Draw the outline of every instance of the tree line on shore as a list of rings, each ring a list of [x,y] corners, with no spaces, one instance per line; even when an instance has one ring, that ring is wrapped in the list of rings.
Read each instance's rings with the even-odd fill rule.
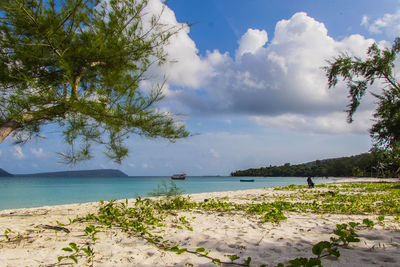
[[[276,177],[305,177],[309,176],[318,177],[326,177],[330,176],[339,177],[353,176],[360,177],[393,177],[398,174],[400,165],[395,163],[391,160],[381,153],[371,152],[354,156],[320,160],[307,163],[292,165],[289,163],[279,166],[273,166],[257,168],[253,168],[245,170],[238,170],[231,173],[231,176],[253,176]]]

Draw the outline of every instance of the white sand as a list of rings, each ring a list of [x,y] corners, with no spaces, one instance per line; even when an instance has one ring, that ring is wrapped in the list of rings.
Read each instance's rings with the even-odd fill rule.
[[[191,250],[202,247],[210,251],[210,256],[229,261],[226,255],[237,255],[241,257],[237,262],[241,262],[248,257],[252,258],[250,266],[257,266],[264,264],[271,266],[299,257],[313,257],[311,250],[312,246],[320,241],[328,241],[337,223],[360,222],[365,218],[375,219],[377,215],[345,215],[284,213],[289,218],[278,225],[270,223],[262,223],[259,217],[239,213],[231,214],[199,210],[191,212],[179,212],[166,218],[167,226],[155,229],[154,232],[159,232],[165,239]],[[72,232],[68,233],[43,228],[43,225],[57,226],[57,221],[67,224],[69,219],[95,212],[99,206],[99,202],[58,206],[0,211],[0,266],[57,266],[57,256],[68,254],[61,250],[71,242],[83,245],[92,241],[82,233],[88,223],[76,223],[65,226]],[[179,255],[173,252],[160,250],[139,237],[130,237],[119,229],[114,228],[97,234],[98,239],[92,247],[95,252],[94,266],[215,266],[209,259],[186,253]],[[340,259],[323,258],[323,266],[400,266],[400,224],[389,216],[385,216],[385,225],[376,225],[372,230],[364,229],[358,230],[361,242],[352,244],[349,249],[340,248]],[[271,189],[256,189],[239,191],[195,194],[191,195],[191,200],[200,201],[207,199],[228,197],[230,202],[251,202],[256,197],[264,199],[279,194],[288,194],[288,191],[275,191]],[[185,216],[193,230],[176,228],[174,222],[180,216]],[[5,242],[3,232],[8,228],[16,233],[9,235],[13,242]],[[85,258],[79,258],[79,266],[86,266]],[[14,238],[19,231],[23,238]]]

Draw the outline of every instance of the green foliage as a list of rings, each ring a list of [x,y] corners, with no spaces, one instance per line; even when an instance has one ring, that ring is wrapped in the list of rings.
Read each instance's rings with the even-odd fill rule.
[[[86,235],[91,238],[92,241],[94,242],[99,239],[94,236],[99,232],[100,232],[99,227],[97,227],[93,225],[90,225],[86,227],[84,231],[85,235]]]
[[[289,263],[286,267],[308,267],[318,266],[322,267],[322,263],[321,258],[328,256],[333,256],[337,258],[341,257],[337,246],[342,246],[347,247],[350,242],[357,242],[361,241],[356,237],[358,236],[355,232],[355,228],[360,223],[350,222],[347,224],[337,224],[337,228],[332,232],[340,238],[331,237],[331,242],[327,241],[322,241],[316,244],[312,248],[312,253],[318,257],[310,258],[300,257],[289,261]],[[280,263],[275,267],[284,267],[286,266],[282,263]],[[342,244],[338,244],[337,241],[342,241]]]
[[[195,251],[201,253],[205,254],[203,255],[208,255],[209,252],[204,248],[200,247],[201,248],[196,248]]]
[[[297,258],[293,260],[291,260],[289,261],[289,265],[286,267],[307,267],[322,266],[321,261],[320,259],[316,258]]]
[[[70,254],[66,256],[58,256],[58,261],[59,263],[63,261],[70,260],[71,260],[76,264],[78,264],[78,258],[81,257],[85,256],[86,257],[86,261],[87,263],[91,263],[91,266],[93,266],[93,259],[95,254],[92,248],[89,246],[83,247],[85,246],[80,247],[75,243],[71,242],[68,247],[65,247],[61,249],[65,252],[69,252]]]
[[[328,61],[329,65],[323,68],[326,72],[328,80],[329,87],[335,87],[339,81],[339,77],[343,79],[349,89],[349,97],[351,100],[348,106],[348,121],[353,122],[352,118],[368,88],[370,86],[378,80],[383,81],[384,85],[381,89],[382,93],[372,93],[378,100],[378,107],[374,115],[375,119],[375,123],[370,131],[371,135],[378,146],[382,146],[391,150],[399,145],[400,139],[400,86],[393,70],[395,66],[395,61],[400,50],[400,38],[396,38],[391,48],[381,50],[377,44],[373,44],[367,51],[367,58],[363,59],[358,57],[353,58],[344,53],[333,59],[333,61]]]
[[[230,255],[229,258],[232,262],[240,258],[239,256],[235,255]]]
[[[129,151],[125,145],[126,140],[132,133],[151,138],[161,137],[172,141],[189,135],[184,126],[178,123],[172,115],[157,110],[155,104],[163,99],[162,91],[163,83],[150,83],[151,90],[147,93],[140,87],[143,81],[150,80],[146,72],[152,65],[163,64],[166,60],[165,46],[171,37],[181,29],[160,22],[160,14],[145,17],[148,0],[112,0],[108,1],[92,0],[85,1],[77,0],[44,1],[38,0],[1,0],[0,5],[0,31],[2,35],[0,42],[0,142],[10,134],[6,129],[11,129],[18,141],[25,142],[35,135],[39,135],[42,125],[56,122],[60,126],[66,143],[70,145],[70,150],[59,154],[64,157],[66,163],[71,163],[92,158],[91,147],[94,144],[104,145],[106,155],[119,163],[127,156]]]
[[[177,223],[179,229],[190,228],[189,217],[176,215],[176,212],[181,210],[186,211],[200,210],[236,213],[246,216],[259,216],[263,221],[266,216],[269,221],[279,222],[284,216],[284,211],[327,213],[358,214],[368,211],[369,213],[400,214],[400,208],[397,200],[400,196],[400,188],[398,184],[354,184],[334,185],[328,184],[326,185],[319,185],[311,191],[297,186],[289,186],[278,190],[291,190],[294,194],[287,194],[279,197],[273,195],[273,201],[265,202],[263,196],[258,197],[260,203],[248,203],[240,204],[228,202],[229,198],[208,199],[202,202],[193,202],[181,196],[171,197],[164,197],[156,199],[145,199],[139,198],[133,203],[111,201],[107,202],[101,201],[98,211],[94,214],[88,214],[85,219],[75,218],[74,223],[86,221],[90,223],[84,230],[85,234],[95,243],[96,239],[95,234],[104,227],[121,229],[129,235],[141,238],[159,249],[180,254],[187,253],[206,258],[212,263],[225,265],[250,266],[251,257],[241,256],[242,262],[238,261],[239,255],[226,255],[228,260],[224,261],[213,256],[209,249],[202,247],[192,250],[164,239],[161,235],[155,234],[153,230],[157,227],[168,227],[164,222],[167,216],[175,216],[170,227],[174,227]],[[366,227],[373,228],[373,221],[364,218],[363,225],[353,222],[338,224],[333,232],[335,236],[331,237],[330,241],[323,241],[316,244],[312,247],[313,258],[300,257],[289,261],[287,266],[322,266],[322,259],[327,256],[340,257],[339,247],[347,247],[353,242],[359,242],[356,228]],[[61,256],[60,260],[74,262],[73,257],[77,260],[82,256],[93,261],[93,250],[89,247],[76,245],[67,247],[64,251],[70,253],[69,255]],[[330,194],[321,194],[321,192],[335,192],[334,197]],[[278,264],[279,267],[285,264]]]
[[[148,195],[154,197],[161,196],[172,197],[180,195],[185,192],[184,191],[184,190],[178,187],[173,181],[169,181],[169,185],[164,179],[161,184],[162,185],[157,185],[157,189],[156,189],[152,192],[148,193]]]
[[[342,245],[344,246],[348,246],[350,242],[359,242],[360,240],[355,232],[355,226],[359,225],[356,223],[350,222],[349,224],[336,224],[337,228],[335,229],[333,233],[339,237],[331,237],[331,241],[333,242],[337,242],[342,241]]]
[[[250,264],[252,260],[251,256],[250,258],[249,256],[244,262],[245,265],[250,266]]]
[[[178,245],[174,245],[174,246],[170,248],[170,251],[175,252],[179,255],[185,253],[183,252],[187,252],[187,249],[186,248],[180,249]]]
[[[379,224],[382,225],[384,225],[384,222],[383,222],[385,218],[383,215],[381,215],[376,218],[377,219]]]
[[[340,256],[340,252],[336,249],[338,248],[333,247],[333,244],[327,241],[322,241],[313,246],[312,250],[313,254],[317,256],[319,260],[322,256],[323,257],[322,253],[326,250],[328,254],[324,255],[324,256],[328,255],[332,255],[338,258]]]
[[[264,220],[267,222],[279,223],[280,221],[284,220],[288,219],[287,218],[282,211],[282,210],[275,208],[274,208],[268,212],[264,215]]]
[[[268,204],[276,203],[278,208],[284,203],[283,210],[289,210],[307,212],[324,213],[351,214],[370,213],[386,215],[396,215],[400,214],[400,203],[396,200],[400,198],[400,186],[395,183],[363,183],[361,184],[344,184],[339,186],[335,185],[316,185],[314,189],[306,192],[301,191],[302,187],[297,187],[290,186],[276,188],[279,190],[291,190],[297,193],[281,198],[282,199]],[[282,201],[290,199],[295,202]],[[322,188],[328,191],[318,191]],[[312,200],[314,202],[303,202]]]
[[[371,220],[367,218],[363,220],[363,224],[367,226],[367,228],[373,228],[374,226],[374,222]]]
[[[3,233],[6,242],[11,242],[16,241],[22,238],[22,235],[18,232],[16,232],[10,229],[11,228],[6,228],[4,231],[4,235]]]
[[[219,265],[221,264],[221,260],[217,258],[213,258],[212,261],[212,263]]]
[[[310,176],[315,177],[325,177],[332,176],[336,177],[355,176],[360,176],[364,177],[377,175],[377,171],[376,167],[382,162],[391,162],[390,160],[386,161],[383,161],[376,156],[374,152],[372,153],[366,153],[355,156],[338,158],[323,160],[317,160],[317,161],[305,164],[273,166],[249,169],[245,170],[239,170],[231,173],[232,176],[253,176],[276,177],[306,177]]]

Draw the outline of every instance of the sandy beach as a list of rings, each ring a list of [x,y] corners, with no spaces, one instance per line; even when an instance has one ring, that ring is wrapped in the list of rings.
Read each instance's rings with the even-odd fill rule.
[[[400,223],[397,216],[390,215],[378,222],[376,214],[338,214],[309,212],[285,211],[286,219],[277,223],[263,221],[260,215],[237,211],[228,212],[218,208],[209,210],[200,208],[171,211],[155,226],[148,227],[153,236],[162,236],[162,240],[167,244],[177,244],[179,249],[183,248],[198,253],[177,253],[172,249],[164,249],[148,239],[124,231],[118,226],[108,228],[101,224],[83,220],[70,223],[74,218],[82,218],[90,213],[95,214],[100,207],[100,203],[92,203],[65,205],[0,211],[0,266],[69,266],[74,260],[65,258],[58,261],[58,257],[71,255],[74,251],[62,250],[74,242],[79,248],[90,247],[94,254],[90,259],[81,251],[75,255],[79,266],[216,266],[211,259],[220,259],[224,266],[235,266],[235,262],[244,265],[245,260],[251,258],[248,266],[275,266],[279,263],[287,265],[289,260],[301,257],[309,258],[315,256],[312,252],[313,245],[321,241],[329,241],[338,223],[361,222],[367,217],[376,223],[372,229],[360,226],[356,229],[361,242],[351,243],[348,248],[339,247],[340,257],[327,256],[322,259],[322,266],[400,266]],[[190,195],[190,201],[209,203],[213,201],[240,204],[262,203],[290,196],[295,203],[299,192],[315,193],[323,196],[332,189],[326,188],[303,189],[303,191],[277,190],[270,188],[238,191],[195,194]],[[84,230],[91,225],[96,226],[96,240],[85,234]],[[358,179],[352,180],[347,179],[336,181],[341,183],[359,181],[366,181]],[[135,200],[130,199],[127,204],[132,206]],[[231,255],[241,258],[232,261]],[[377,182],[379,179],[370,179],[369,182]]]

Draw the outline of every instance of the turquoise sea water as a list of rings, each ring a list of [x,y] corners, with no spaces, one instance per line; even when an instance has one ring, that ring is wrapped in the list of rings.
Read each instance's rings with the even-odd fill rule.
[[[144,197],[161,185],[163,180],[169,183],[171,179],[166,177],[128,177],[98,178],[51,178],[29,177],[0,177],[0,210],[20,208],[38,207],[43,206],[90,202],[104,200],[134,198],[140,196]],[[240,190],[288,185],[293,184],[306,185],[306,178],[260,177],[234,177],[206,176],[204,177],[187,177],[186,180],[174,180],[178,187],[183,189],[187,193],[215,192],[222,191]],[[314,178],[314,183],[323,183],[333,179]],[[240,182],[240,179],[255,179],[255,182]]]

